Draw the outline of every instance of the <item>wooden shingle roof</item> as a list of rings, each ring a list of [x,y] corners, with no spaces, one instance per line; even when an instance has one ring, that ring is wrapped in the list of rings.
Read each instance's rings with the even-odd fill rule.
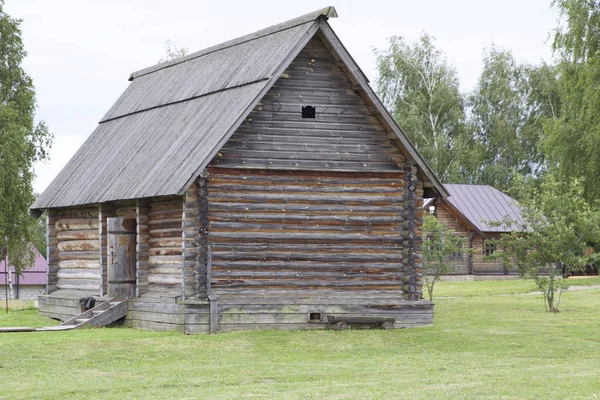
[[[391,133],[395,134],[403,152],[419,166],[419,172],[427,185],[443,196],[447,194],[430,169],[369,87],[367,79],[330,28],[326,20],[337,15],[333,6],[323,9],[172,61],[147,68],[130,74],[131,84],[101,120],[97,128],[33,205],[32,210],[98,203],[109,201],[181,194],[207,165],[310,39],[318,32],[326,38],[338,52],[352,77],[372,101]]]

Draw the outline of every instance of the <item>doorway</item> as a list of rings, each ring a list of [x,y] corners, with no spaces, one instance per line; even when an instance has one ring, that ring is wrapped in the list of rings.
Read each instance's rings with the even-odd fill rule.
[[[119,218],[107,218],[107,235],[108,293],[109,297],[124,297],[128,298],[136,296],[136,220],[131,218],[117,217]]]

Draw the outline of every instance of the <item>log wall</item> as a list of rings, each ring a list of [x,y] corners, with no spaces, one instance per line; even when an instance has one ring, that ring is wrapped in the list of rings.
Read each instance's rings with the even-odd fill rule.
[[[56,221],[54,225],[56,230],[58,269],[56,276],[58,289],[87,291],[92,295],[102,295],[102,271],[99,258],[100,248],[99,213],[98,206],[90,207],[68,208],[56,210]]]
[[[465,238],[463,246],[463,256],[460,258],[452,259],[451,261],[454,268],[453,274],[470,274],[468,252],[469,246],[468,242],[469,238],[469,230],[462,225],[443,205],[437,204],[435,210],[436,218],[448,228],[453,230],[455,235]]]
[[[500,235],[499,233],[487,233],[485,238],[479,235],[475,235],[473,241],[473,274],[517,274],[519,269],[515,266],[506,269],[502,261],[485,258],[485,241],[488,239],[499,239]],[[498,244],[498,248],[500,248]]]
[[[165,199],[157,198],[150,201],[148,212],[148,254],[147,295],[153,294],[163,296],[181,296],[183,288],[182,255],[182,197],[176,197]]]
[[[186,191],[183,198],[182,240],[183,262],[182,268],[183,270],[184,296],[186,299],[197,298],[200,292],[199,288],[198,261],[200,235],[199,231],[200,227],[200,215],[199,188],[197,180]],[[204,214],[203,218],[207,219],[208,215]]]
[[[398,294],[402,287],[402,201],[404,190],[403,174],[365,174],[246,170],[211,168],[209,182],[209,243],[211,250],[211,284],[213,293],[240,293],[246,290],[253,292],[264,290],[339,290],[343,291],[374,290],[392,291]]]
[[[57,273],[59,268],[58,263],[58,240],[56,236],[58,232],[55,226],[58,219],[57,210],[53,209],[47,209],[46,225],[47,251],[47,277],[46,294],[50,294],[58,289],[57,283],[58,283]]]
[[[388,137],[384,128],[357,92],[348,77],[318,37],[314,37],[300,53],[212,161],[213,166],[268,169],[339,171],[401,172],[405,159],[396,144]],[[312,106],[316,108],[316,118],[302,118],[302,106]]]
[[[136,211],[136,285],[136,295],[140,296],[146,293],[148,289],[149,264],[148,262],[149,243],[148,213],[149,209],[146,201],[141,200],[137,202]]]
[[[99,205],[98,227],[99,231],[99,246],[100,244],[99,261],[101,266],[102,276],[102,280],[101,284],[102,294],[105,295],[108,293],[108,274],[107,276],[108,266],[107,262],[108,258],[107,237],[107,218],[115,217],[115,207],[111,204],[106,203]]]

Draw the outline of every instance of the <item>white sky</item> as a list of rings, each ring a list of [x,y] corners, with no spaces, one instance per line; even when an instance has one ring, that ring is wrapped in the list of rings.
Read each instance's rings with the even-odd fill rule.
[[[339,0],[335,3],[310,0],[287,2],[268,0],[242,1],[166,0],[6,0],[5,11],[14,18],[21,18],[24,44],[29,54],[24,64],[36,87],[38,104],[37,119],[45,120],[55,136],[50,163],[36,165],[35,192],[42,192],[94,129],[101,118],[127,86],[130,72],[152,65],[165,55],[165,40],[193,52],[333,4],[341,17],[329,20],[331,25],[373,84],[376,78],[374,48],[387,49],[387,38],[393,35],[403,36],[410,41],[416,40],[423,30],[437,38],[437,45],[455,66],[459,74],[463,91],[472,90],[481,70],[483,48],[493,43],[500,47],[512,50],[518,60],[534,63],[550,59],[548,36],[557,23],[557,12],[550,8],[550,0],[438,0],[420,1]]]

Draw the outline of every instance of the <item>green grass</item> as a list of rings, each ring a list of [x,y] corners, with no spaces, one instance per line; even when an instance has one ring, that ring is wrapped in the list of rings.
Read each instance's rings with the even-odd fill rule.
[[[440,283],[438,290],[454,297],[436,299],[436,321],[433,327],[388,331],[263,331],[190,336],[123,329],[80,330],[63,332],[1,334],[0,367],[0,399],[78,398],[127,399],[203,398],[218,399],[244,398],[335,399],[405,398],[418,399],[456,398],[535,399],[595,398],[600,395],[600,289],[564,293],[560,314],[545,314],[540,296],[523,294],[508,296],[473,295],[479,287],[485,293],[498,294],[502,283],[508,293],[529,291],[525,281],[474,282],[456,287],[454,283]],[[33,310],[11,313],[6,319],[21,325],[20,318],[35,318]]]
[[[6,311],[4,299],[0,303],[0,327],[12,327],[16,326],[25,327],[40,327],[52,325],[57,325],[59,322],[39,315],[38,310],[34,305],[32,301],[25,301],[17,300],[9,301],[8,314]],[[2,398],[0,389],[0,399]]]
[[[448,282],[436,283],[434,290],[435,296],[445,297],[454,296],[459,296],[463,297],[472,296],[500,295],[507,294],[523,294],[538,291],[534,280],[526,280],[518,279],[516,280],[492,281],[462,282]],[[600,277],[572,277],[567,279],[569,286],[593,286],[600,285]]]

